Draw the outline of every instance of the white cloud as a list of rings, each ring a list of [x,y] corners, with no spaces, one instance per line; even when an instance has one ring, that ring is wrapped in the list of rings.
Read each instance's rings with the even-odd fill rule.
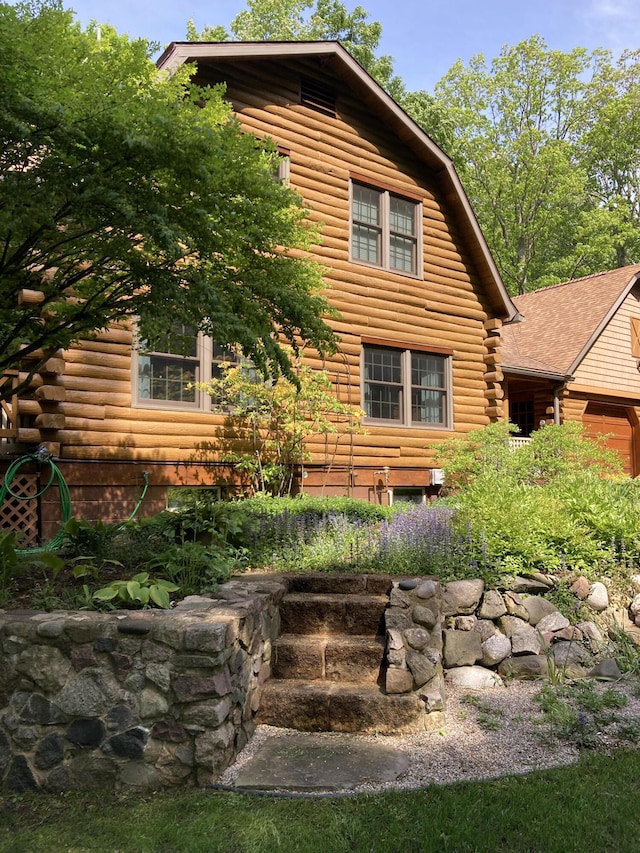
[[[584,22],[590,31],[592,39],[600,46],[611,49],[615,55],[624,49],[635,49],[640,41],[640,5],[637,0],[592,0],[584,8],[585,17]]]

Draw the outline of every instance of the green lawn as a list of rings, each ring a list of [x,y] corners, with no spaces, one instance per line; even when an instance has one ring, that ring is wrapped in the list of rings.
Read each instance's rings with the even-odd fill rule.
[[[514,853],[569,853],[573,851],[624,853],[640,850],[640,751],[630,750],[606,755],[588,755],[576,766],[497,780],[430,788],[416,792],[322,798],[282,798],[201,791],[144,794],[85,794],[8,796],[1,799],[0,850],[15,853],[81,853],[86,850],[113,853],[267,853],[282,851],[296,853],[436,853],[475,851]]]

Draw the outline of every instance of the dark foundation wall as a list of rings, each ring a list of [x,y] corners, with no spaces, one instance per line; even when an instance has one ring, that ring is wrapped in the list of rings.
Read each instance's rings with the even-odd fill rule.
[[[72,516],[92,522],[100,520],[106,523],[127,521],[135,511],[136,517],[149,517],[165,509],[170,488],[191,487],[220,487],[220,498],[244,493],[242,484],[229,466],[213,464],[147,463],[96,461],[55,461],[69,489]],[[438,493],[439,486],[430,486],[431,472],[428,468],[414,469],[325,468],[319,466],[306,468],[302,479],[298,478],[294,486],[294,493],[302,492],[314,496],[346,496],[384,505],[391,503],[393,489],[422,489],[427,499]],[[44,542],[50,541],[59,532],[63,517],[63,508],[58,484],[55,480],[39,499],[38,511],[39,523],[38,537]],[[40,489],[48,478],[48,467],[41,466]],[[0,466],[2,477],[9,464]]]

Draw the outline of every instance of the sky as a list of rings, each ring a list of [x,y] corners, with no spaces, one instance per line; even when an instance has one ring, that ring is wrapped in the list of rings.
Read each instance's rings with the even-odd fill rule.
[[[359,4],[369,13],[369,21],[379,21],[382,26],[382,39],[376,54],[390,54],[394,60],[394,69],[409,91],[423,89],[429,92],[459,58],[466,65],[474,54],[482,53],[488,61],[498,55],[503,46],[516,44],[536,34],[543,37],[549,48],[567,52],[577,47],[610,49],[616,57],[624,48],[636,49],[640,44],[640,2],[636,0],[341,0],[350,12]],[[170,42],[186,40],[186,23],[191,17],[199,31],[206,25],[224,25],[227,29],[237,13],[247,7],[245,0],[65,0],[64,6],[75,11],[80,22],[85,26],[92,20],[113,25],[118,32],[155,41],[163,47]]]

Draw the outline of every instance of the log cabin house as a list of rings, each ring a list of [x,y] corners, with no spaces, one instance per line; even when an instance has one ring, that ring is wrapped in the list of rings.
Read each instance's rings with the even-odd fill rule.
[[[502,417],[501,326],[517,317],[451,161],[337,42],[171,43],[158,61],[160,69],[172,70],[187,62],[197,62],[197,77],[202,84],[226,83],[226,96],[246,133],[273,139],[283,154],[287,178],[322,228],[322,241],[314,256],[325,268],[329,298],[341,317],[329,321],[341,338],[339,353],[319,366],[325,366],[339,399],[365,411],[363,433],[341,431],[309,441],[312,459],[299,474],[297,487],[313,494],[344,494],[375,501],[424,500],[441,482],[429,445],[454,433],[463,434]],[[149,515],[165,507],[168,488],[186,486],[221,487],[222,494],[233,478],[227,466],[197,453],[223,419],[207,395],[185,388],[189,378],[207,379],[223,355],[212,340],[198,337],[189,356],[135,351],[132,328],[117,326],[52,358],[38,378],[32,395],[4,408],[2,430],[5,461],[46,442],[70,487],[74,515],[88,519],[126,519],[140,495],[144,474],[150,485],[142,511]],[[41,510],[45,538],[55,530],[57,504],[45,496]]]
[[[525,439],[542,424],[550,422],[581,421],[589,436],[605,435],[607,444],[622,456],[625,472],[631,476],[638,476],[640,468],[640,263],[552,286],[513,299],[522,317],[522,322],[504,327],[502,345],[506,416],[520,427],[520,435]]]

